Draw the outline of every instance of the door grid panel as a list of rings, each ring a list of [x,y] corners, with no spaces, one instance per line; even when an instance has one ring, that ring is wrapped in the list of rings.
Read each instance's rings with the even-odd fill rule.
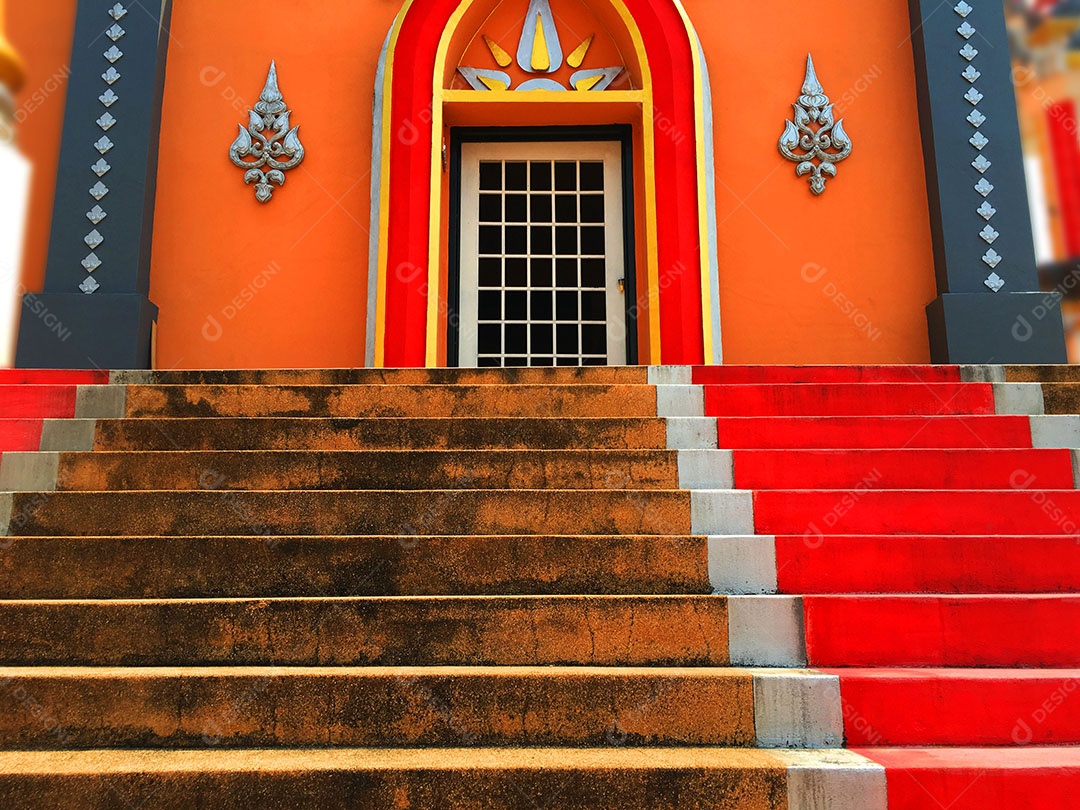
[[[623,275],[622,242],[621,154],[617,143],[571,143],[567,144],[469,144],[463,152],[461,328],[462,364],[484,367],[608,365],[625,363],[625,307],[620,288]]]

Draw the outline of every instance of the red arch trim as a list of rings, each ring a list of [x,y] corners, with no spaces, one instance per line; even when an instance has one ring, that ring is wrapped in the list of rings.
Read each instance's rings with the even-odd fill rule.
[[[705,362],[702,320],[701,251],[698,211],[698,162],[703,151],[696,137],[696,119],[701,114],[695,96],[695,66],[692,49],[697,47],[674,0],[622,0],[639,26],[652,72],[654,113],[657,239],[662,361],[670,365]],[[427,270],[429,263],[429,234],[434,64],[439,41],[459,0],[415,0],[406,11],[388,69],[392,70],[390,99],[389,199],[383,201],[389,213],[385,274],[384,366],[424,366],[426,356]]]

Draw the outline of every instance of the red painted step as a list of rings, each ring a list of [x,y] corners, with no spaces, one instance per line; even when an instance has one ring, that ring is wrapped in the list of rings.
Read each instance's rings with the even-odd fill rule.
[[[755,526],[759,535],[793,534],[813,536],[828,534],[999,534],[1012,535],[1028,534],[1071,535],[1080,539],[1080,492],[1073,490],[1044,490],[1033,487],[1026,490],[961,490],[940,492],[911,490],[875,490],[880,478],[871,471],[858,486],[847,490],[793,490],[759,491],[754,493]],[[1024,470],[1017,470],[1017,483],[1029,481]]]
[[[808,659],[811,666],[834,667],[1060,667],[1080,667],[1080,596],[1022,594],[1018,595],[956,596],[912,596],[890,595],[845,596],[807,596],[804,600],[805,627]]]
[[[846,745],[851,746],[889,746],[962,745],[979,746],[1028,744],[1043,745],[1080,743],[1080,699],[1073,700],[1080,688],[1080,670],[1012,669],[843,669],[829,671],[840,678]]]
[[[37,451],[40,447],[40,442],[43,420],[37,419],[0,419],[0,452],[17,451]]]
[[[74,417],[77,385],[38,385],[0,384],[0,418],[65,418]]]
[[[990,450],[982,449],[864,450],[846,449],[842,450],[741,450],[734,453],[735,487],[742,489],[844,489],[857,486],[869,476],[874,476],[876,487],[894,489],[1011,489],[1018,469],[1036,476],[1041,486],[1058,489],[1073,488],[1072,454],[1067,450]]]
[[[995,414],[993,388],[988,384],[964,383],[857,383],[851,384],[710,385],[705,387],[705,414],[709,416],[751,416],[782,415],[786,416],[909,415]]]
[[[110,372],[103,370],[63,370],[41,369],[0,369],[0,385],[6,385],[29,384],[33,385],[54,384],[79,385],[109,384]]]
[[[905,383],[921,382],[928,383],[961,383],[959,366],[865,366],[859,365],[843,366],[722,366],[694,367],[693,372],[693,384],[750,384],[755,385],[785,383],[857,383],[880,382]]]
[[[834,535],[818,537],[778,536],[776,542],[779,591],[791,594],[864,593],[1080,593],[1080,549],[1075,538],[1067,535],[1049,536]]]
[[[771,417],[721,417],[717,419],[719,446],[726,449],[924,448],[1031,448],[1030,418],[1023,416],[970,415],[966,416],[875,416],[805,417],[793,416]]]
[[[1080,797],[1080,748],[1030,746],[1003,748],[926,748],[914,749],[870,748],[858,749],[859,753],[885,766],[888,786],[888,810],[1076,810]]]

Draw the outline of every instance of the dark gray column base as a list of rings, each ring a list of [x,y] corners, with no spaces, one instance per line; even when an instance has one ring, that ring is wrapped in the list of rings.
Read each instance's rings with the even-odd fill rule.
[[[1040,292],[943,294],[927,307],[932,362],[938,364],[1058,364],[1067,362],[1059,297],[1053,294]]]
[[[158,313],[157,307],[141,294],[94,294],[39,293],[24,295],[15,365],[20,368],[101,369],[144,369],[150,367],[152,329]]]

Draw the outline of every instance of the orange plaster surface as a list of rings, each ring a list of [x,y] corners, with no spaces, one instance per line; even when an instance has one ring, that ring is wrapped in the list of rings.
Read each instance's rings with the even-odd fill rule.
[[[157,367],[303,367],[363,365],[366,310],[372,96],[379,51],[400,3],[395,0],[303,0],[289,10],[287,36],[276,37],[273,48],[252,31],[250,9],[205,0],[188,0],[175,6],[164,112],[151,298],[160,307]],[[820,17],[838,22],[807,28],[802,14],[782,15],[766,4],[726,4],[721,14],[710,0],[683,0],[701,38],[713,83],[721,302],[726,363],[927,362],[928,352],[924,306],[936,296],[905,0],[856,5],[826,0]],[[260,205],[226,156],[228,147],[261,89],[271,56],[277,60],[281,87],[308,154],[268,205]],[[824,87],[841,110],[855,150],[818,199],[775,147],[802,82],[806,52],[812,48]],[[498,40],[513,52],[515,34]]]
[[[717,219],[719,227],[720,292],[724,357],[726,363],[918,363],[930,360],[924,306],[936,297],[906,0],[859,3],[825,0],[814,5],[813,23],[796,4],[781,9],[774,3],[725,3],[721,12],[714,0],[683,0],[701,38],[711,76],[715,122]],[[813,51],[818,75],[844,121],[854,149],[820,199],[811,196],[806,178],[795,178],[795,164],[781,158],[776,145],[802,85],[807,51]]]
[[[35,3],[24,0],[6,3],[6,35],[22,58],[27,72],[25,84],[16,99],[17,136],[20,149],[32,163],[33,169],[30,206],[21,273],[22,284],[29,291],[41,291],[44,279],[69,72],[69,64],[74,27],[76,0],[51,0]]]
[[[158,368],[362,366],[364,361],[373,93],[380,49],[400,4],[391,0],[298,0],[271,20],[261,20],[249,6],[209,0],[188,0],[175,4],[164,102],[151,290],[151,299],[160,307],[157,360]],[[228,157],[228,149],[263,87],[271,58],[277,62],[280,86],[308,155],[267,205],[260,204]]]

